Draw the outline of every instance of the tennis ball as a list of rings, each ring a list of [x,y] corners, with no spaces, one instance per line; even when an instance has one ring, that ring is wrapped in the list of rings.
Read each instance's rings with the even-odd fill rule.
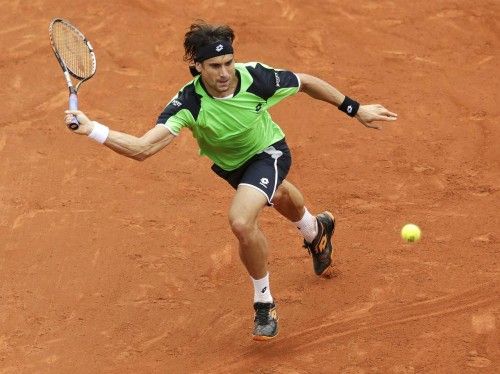
[[[421,236],[421,231],[419,227],[417,225],[413,224],[405,224],[401,230],[401,237],[407,242],[415,242],[419,240]]]

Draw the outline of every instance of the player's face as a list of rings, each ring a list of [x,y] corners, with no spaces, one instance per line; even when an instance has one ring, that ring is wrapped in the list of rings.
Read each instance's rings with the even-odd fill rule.
[[[219,97],[227,96],[233,93],[236,87],[237,82],[236,82],[234,58],[233,54],[224,55],[215,57],[206,60],[201,63],[196,63],[196,69],[200,72],[203,82],[212,96]]]

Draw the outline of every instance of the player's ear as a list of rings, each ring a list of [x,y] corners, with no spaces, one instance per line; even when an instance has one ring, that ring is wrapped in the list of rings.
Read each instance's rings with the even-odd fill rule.
[[[200,72],[201,74],[202,68],[202,63],[200,62],[195,62],[195,67],[199,74]]]

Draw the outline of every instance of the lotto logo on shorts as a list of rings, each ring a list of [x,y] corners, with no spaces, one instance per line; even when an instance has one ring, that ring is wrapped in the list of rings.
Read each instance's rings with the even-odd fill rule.
[[[263,186],[265,188],[267,188],[269,183],[269,180],[266,178],[261,178],[260,182],[259,184]]]

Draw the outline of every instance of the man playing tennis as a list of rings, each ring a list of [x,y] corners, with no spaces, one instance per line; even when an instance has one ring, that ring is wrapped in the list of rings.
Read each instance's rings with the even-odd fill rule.
[[[258,226],[258,214],[267,206],[272,206],[299,229],[304,238],[304,244],[312,258],[314,271],[318,275],[328,275],[331,266],[333,248],[331,239],[335,228],[335,221],[332,213],[324,212],[314,216],[306,209],[301,192],[286,179],[291,163],[291,156],[282,129],[271,119],[268,109],[283,99],[302,91],[314,98],[332,104],[367,127],[378,128],[373,121],[394,121],[398,116],[379,105],[362,105],[346,96],[324,81],[310,75],[275,69],[260,63],[235,63],[232,44],[235,36],[231,27],[197,23],[191,25],[184,39],[185,57],[195,78],[185,85],[159,115],[156,126],[140,137],[113,130],[88,118],[82,111],[66,111],[65,123],[69,124],[75,114],[81,126],[74,133],[86,135],[120,154],[138,160],[144,160],[167,146],[186,126],[196,139],[201,153],[213,161],[212,170],[236,190],[229,209],[229,224],[239,243],[239,255],[253,282],[255,314],[253,336],[255,340],[269,340],[278,334],[276,307],[270,290],[267,260],[268,248],[265,236]]]

